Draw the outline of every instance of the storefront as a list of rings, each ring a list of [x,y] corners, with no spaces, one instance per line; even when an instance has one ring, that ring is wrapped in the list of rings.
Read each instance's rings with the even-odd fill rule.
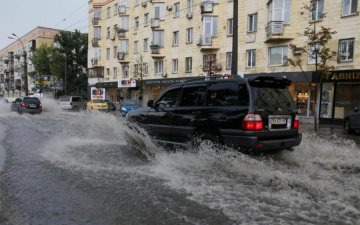
[[[321,94],[321,98],[320,121],[322,123],[342,123],[347,113],[355,108],[360,106],[360,70],[349,70],[345,71],[335,71],[331,74],[324,77],[322,81]]]
[[[119,102],[123,99],[138,99],[139,97],[139,88],[142,84],[138,81],[130,79],[123,79],[125,80],[121,80],[110,82],[99,82],[91,86],[93,86],[99,88],[105,88],[106,92],[106,99],[108,99],[114,102]]]

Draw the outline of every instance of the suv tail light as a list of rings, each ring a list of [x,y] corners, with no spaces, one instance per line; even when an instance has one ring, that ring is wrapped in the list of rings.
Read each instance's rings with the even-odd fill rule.
[[[242,123],[242,129],[248,131],[258,131],[263,129],[263,122],[260,115],[258,114],[251,114],[251,113],[246,115]]]
[[[27,103],[25,102],[21,102],[20,106],[21,104],[21,107],[27,107]]]
[[[42,104],[40,103],[38,103],[38,107],[41,108],[42,108]]]
[[[300,116],[296,115],[293,123],[293,127],[296,129],[300,128],[299,127],[299,117]]]

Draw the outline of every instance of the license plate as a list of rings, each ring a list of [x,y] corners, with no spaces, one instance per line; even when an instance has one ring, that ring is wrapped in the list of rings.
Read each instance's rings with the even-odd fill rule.
[[[36,105],[32,104],[29,104],[29,108],[36,108]]]
[[[286,118],[271,118],[270,121],[271,124],[286,124],[287,122]]]

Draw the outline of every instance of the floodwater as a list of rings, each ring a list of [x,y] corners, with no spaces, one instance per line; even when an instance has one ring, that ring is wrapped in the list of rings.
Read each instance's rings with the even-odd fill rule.
[[[304,133],[303,143],[292,152],[285,151],[276,155],[254,156],[245,155],[231,149],[218,149],[213,146],[204,144],[197,149],[181,150],[169,153],[153,143],[146,133],[139,135],[126,127],[122,118],[110,113],[84,112],[76,113],[61,111],[53,101],[43,100],[44,112],[39,115],[19,115],[8,110],[8,105],[0,105],[0,224],[39,224],[50,225],[64,224],[85,225],[141,224],[279,224],[360,224],[360,153],[359,148],[354,141],[334,136],[330,138],[322,137],[309,133]],[[138,142],[141,150],[129,147],[129,140]]]

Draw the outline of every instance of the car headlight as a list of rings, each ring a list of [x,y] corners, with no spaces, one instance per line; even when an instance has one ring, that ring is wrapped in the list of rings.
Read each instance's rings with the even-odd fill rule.
[[[122,107],[121,109],[122,111],[126,111],[128,110],[124,107]]]

